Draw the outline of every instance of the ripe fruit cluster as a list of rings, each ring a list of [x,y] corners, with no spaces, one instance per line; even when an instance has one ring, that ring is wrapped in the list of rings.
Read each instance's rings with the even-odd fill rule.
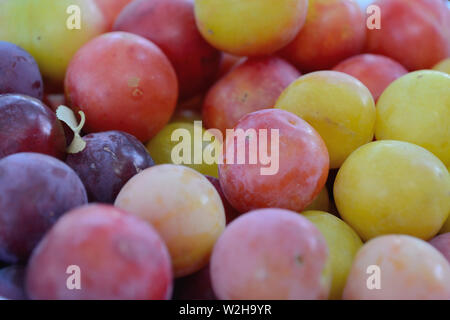
[[[450,299],[450,10],[443,0],[89,0],[0,0],[0,298],[15,299]],[[382,15],[379,28],[368,28],[365,9],[369,2],[379,7]],[[212,162],[205,161],[204,154],[208,153]]]

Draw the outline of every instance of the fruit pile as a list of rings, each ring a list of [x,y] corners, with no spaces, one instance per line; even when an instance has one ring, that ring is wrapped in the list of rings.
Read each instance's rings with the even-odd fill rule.
[[[0,298],[12,299],[450,299],[450,9],[445,0],[239,0],[0,0]]]

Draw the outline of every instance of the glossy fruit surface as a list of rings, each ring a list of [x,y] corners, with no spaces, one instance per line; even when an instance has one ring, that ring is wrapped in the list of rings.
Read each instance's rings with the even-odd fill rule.
[[[308,211],[301,213],[316,226],[325,238],[329,249],[328,267],[332,275],[332,279],[329,299],[340,299],[346,283],[347,277],[356,254],[363,244],[361,240],[354,230],[343,221],[331,214],[321,211]]]
[[[287,111],[276,109],[269,109],[248,114],[240,120],[235,129],[237,134],[227,136],[224,154],[223,164],[219,164],[219,179],[225,195],[233,207],[242,213],[259,208],[282,208],[300,212],[312,203],[325,184],[328,173],[329,163],[329,157],[325,144],[317,132],[302,119]],[[263,158],[266,152],[270,157],[269,161]],[[240,156],[245,161],[239,161]]]
[[[377,101],[380,96],[387,87],[394,81],[400,77],[408,73],[408,72],[402,65],[395,61],[382,55],[366,54],[362,54],[346,59],[333,68],[333,70],[346,73],[360,80],[371,92],[375,101]]]
[[[120,130],[134,135],[141,141],[146,142],[158,132],[170,119],[174,110],[178,94],[176,75],[168,59],[158,47],[149,41],[139,36],[123,32],[115,32],[105,34],[96,38],[81,48],[70,63],[66,76],[65,83],[66,97],[75,111],[82,110],[86,115],[86,124],[84,128],[85,132],[94,132],[114,130]]]
[[[181,277],[191,274],[201,269],[208,263],[210,254],[215,243],[225,227],[225,218],[224,209],[220,197],[214,187],[203,175],[187,167],[172,165],[158,165],[143,171],[131,179],[121,190],[115,202],[116,206],[136,215],[154,226],[165,242],[171,255],[175,277]]]
[[[436,71],[423,70],[407,74],[394,82],[384,91],[377,104],[377,120],[375,132],[377,140],[398,140],[410,142],[421,146],[432,152],[442,160],[446,166],[450,166],[450,75]]]
[[[211,0],[195,0],[195,14],[198,28],[205,39],[218,49],[233,54],[241,56],[254,56],[271,54],[288,44],[296,35],[305,22],[308,4],[308,0],[263,0],[255,1],[251,0],[235,1]]]
[[[369,241],[359,251],[352,266],[343,295],[343,299],[355,300],[450,300],[450,265],[446,260],[443,255],[429,244],[419,239],[403,235],[387,235]]]
[[[302,118],[315,128],[324,140],[329,151],[331,168],[339,168],[348,156],[358,147],[373,140],[376,115],[375,105],[370,91],[358,80],[344,73],[332,71],[319,71],[302,76],[288,87],[282,94],[276,103],[276,107],[293,113]]]
[[[367,144],[355,151],[346,161],[339,171],[334,186],[334,195],[337,207],[342,218],[360,235],[363,240],[367,240],[383,234],[407,234],[427,240],[436,235],[443,225],[450,212],[450,176],[447,170],[440,160],[428,151],[416,145],[398,141],[378,141]]]
[[[181,98],[188,98],[203,92],[211,85],[219,71],[222,56],[219,50],[215,49],[204,40],[197,28],[194,15],[194,0],[138,0],[127,6],[117,19],[114,26],[114,31],[124,31],[134,33],[149,39],[159,47],[167,56],[176,71],[179,84]]]
[[[207,128],[215,128],[221,130],[224,135],[227,129],[232,129],[242,117],[249,113],[256,111],[273,107],[276,101],[285,88],[289,86],[293,81],[300,77],[300,73],[291,65],[282,59],[275,57],[266,57],[249,59],[240,64],[221,79],[209,90],[204,102],[202,111],[204,123]]]
[[[381,28],[377,29],[369,30],[367,35],[366,50],[371,53],[381,54],[389,57],[399,62],[409,70],[415,70],[432,68],[436,64],[450,55],[450,12],[445,5],[445,1],[437,0],[379,0],[373,3],[380,8],[381,16]]]
[[[354,0],[309,0],[309,7],[305,25],[299,32],[294,40],[279,53],[290,61],[302,72],[308,72],[327,69],[331,69],[334,65],[347,58],[360,53],[363,50],[366,31],[365,18],[363,13]]]
[[[83,139],[86,143],[86,147],[80,152],[68,155],[66,162],[79,176],[85,185],[90,202],[113,203],[117,195],[125,183],[132,177],[143,170],[155,164],[151,157],[147,152],[143,144],[131,135],[120,131],[109,131],[107,132],[95,133],[84,136]]]
[[[33,253],[28,266],[26,283],[27,291],[31,299],[48,300],[117,300],[161,300],[170,298],[172,289],[172,275],[170,259],[166,246],[154,228],[136,217],[111,206],[95,204],[81,207],[68,212],[45,237]],[[81,289],[68,289],[79,284]],[[78,283],[75,277],[80,276]]]
[[[73,208],[85,204],[87,200],[85,188],[76,173],[64,163],[50,156],[34,153],[19,153],[0,159],[0,260],[9,263],[15,263],[27,260],[31,252],[45,234],[62,214]]]
[[[219,299],[232,300],[246,300],[287,299],[291,300],[304,299],[326,299],[329,291],[329,282],[324,272],[328,254],[328,250],[325,239],[315,226],[305,218],[291,211],[278,209],[264,209],[250,212],[238,218],[229,225],[215,246],[211,259],[211,276],[214,291]]]
[[[38,65],[32,56],[26,51],[12,43],[4,41],[0,41],[0,94],[11,93],[22,94],[42,100],[43,96],[43,80]]]
[[[14,94],[8,94],[4,95],[0,95],[0,159],[8,155],[21,152],[36,152],[50,155],[61,159],[65,159],[66,140],[62,125],[53,111],[38,100],[27,96]]]

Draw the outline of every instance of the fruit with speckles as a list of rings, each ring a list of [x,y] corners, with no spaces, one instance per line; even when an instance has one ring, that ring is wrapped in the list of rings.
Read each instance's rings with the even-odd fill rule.
[[[93,202],[109,203],[113,203],[120,190],[128,180],[138,173],[155,164],[143,145],[133,136],[124,132],[116,131],[109,131],[107,132],[95,133],[84,136],[83,139],[86,143],[85,148],[80,152],[67,155],[66,163],[78,174],[85,186],[88,194],[89,200]]]
[[[300,212],[310,205],[324,186],[327,178],[329,165],[329,158],[326,146],[319,134],[308,124],[304,120],[289,112],[277,109],[269,109],[251,113],[243,117],[236,126],[233,135],[227,135],[222,164],[219,164],[219,179],[225,195],[233,207],[242,213],[254,209],[276,207]]]
[[[148,40],[137,35],[123,32],[113,32],[99,36],[81,48],[72,60],[68,68],[65,81],[65,87],[67,99],[71,106],[76,111],[82,110],[86,115],[86,124],[84,128],[85,132],[94,132],[114,130],[119,130],[135,135],[141,142],[146,142],[167,124],[174,111],[178,94],[178,86],[175,71],[164,53],[154,44]]]
[[[171,256],[175,277],[181,277],[191,274],[201,269],[208,263],[210,254],[215,243],[225,227],[225,218],[224,209],[219,195],[212,184],[202,175],[192,169],[183,166],[169,165],[158,165],[147,169],[132,178],[122,189],[116,199],[115,205],[143,219],[155,227],[167,245]]]

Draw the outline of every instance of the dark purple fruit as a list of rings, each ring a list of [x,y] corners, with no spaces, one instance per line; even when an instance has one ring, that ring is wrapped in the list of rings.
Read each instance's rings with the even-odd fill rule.
[[[94,202],[113,203],[120,190],[128,180],[141,171],[155,164],[144,146],[133,136],[127,133],[119,131],[110,131],[90,134],[83,137],[86,142],[86,146],[84,150],[75,154],[69,154],[65,162],[79,175],[85,186],[88,193],[89,200]]]
[[[17,265],[13,265],[0,269],[0,297],[13,300],[26,300],[27,298],[25,291],[25,267]]]
[[[46,155],[35,153],[19,153],[0,159],[0,260],[10,264],[27,260],[31,252],[44,235],[61,215],[73,208],[87,203],[87,197],[85,189],[81,181],[74,171],[64,163],[57,159]]]
[[[28,52],[14,44],[0,40],[0,94],[12,93],[23,94],[42,100],[43,98],[43,80],[38,66],[35,60]]]
[[[66,141],[63,127],[53,111],[42,103],[41,101],[27,96],[15,94],[0,95],[0,159],[14,153],[25,152],[34,152],[46,154],[61,159],[65,158]]]

